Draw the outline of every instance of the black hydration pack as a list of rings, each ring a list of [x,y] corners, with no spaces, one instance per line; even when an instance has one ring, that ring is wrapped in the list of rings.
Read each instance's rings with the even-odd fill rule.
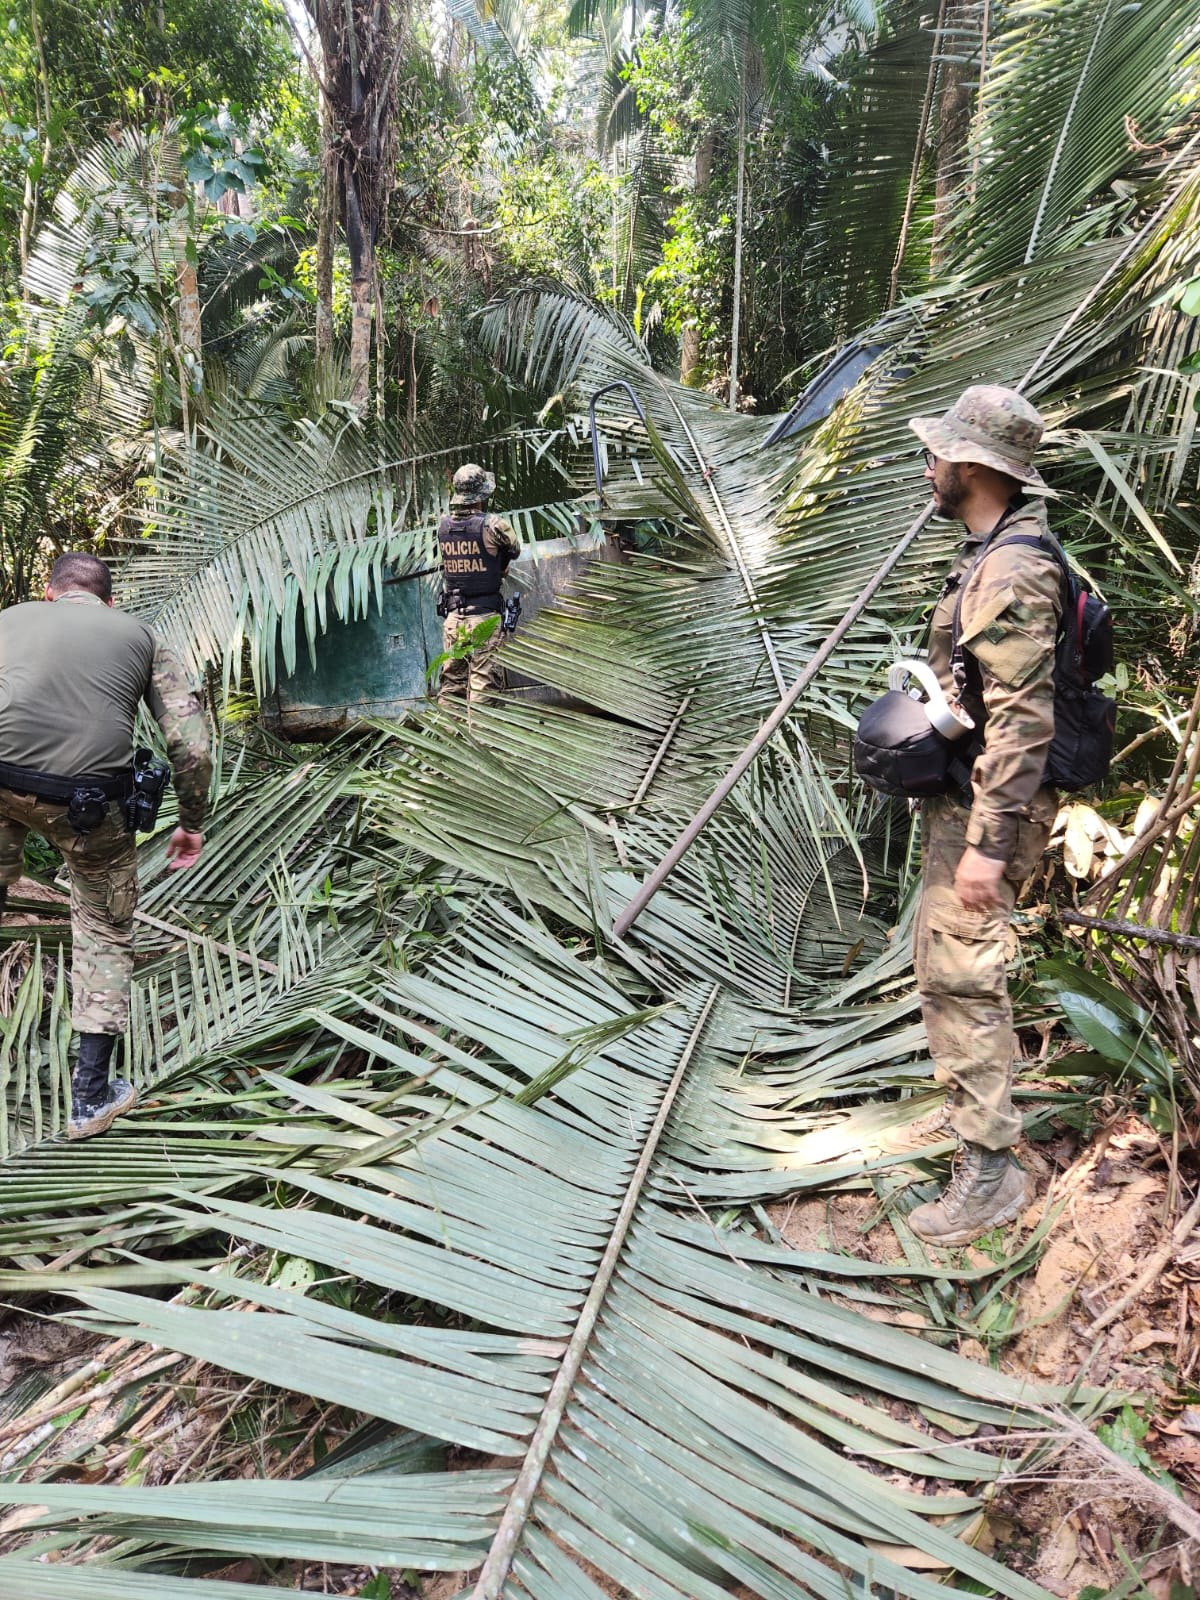
[[[1061,569],[1062,601],[1053,668],[1055,727],[1042,782],[1067,791],[1083,789],[1103,780],[1112,761],[1116,703],[1094,686],[1114,668],[1113,620],[1106,604],[1083,588],[1054,540],[1018,533],[995,543],[988,539],[959,588],[952,629],[952,666],[960,692],[973,673],[978,684],[978,665],[960,643],[962,595],[984,555],[1001,544],[1024,544],[1053,555]],[[933,727],[922,703],[899,690],[891,690],[867,706],[853,737],[854,768],[869,788],[885,794],[919,798],[959,791],[969,798],[969,769],[982,747],[978,739],[950,740]]]
[[[1015,535],[999,543],[1028,545],[1053,554],[1061,569],[1062,611],[1056,640],[1054,670],[1054,733],[1042,782],[1066,791],[1085,789],[1104,780],[1112,763],[1116,702],[1094,686],[1100,678],[1112,673],[1114,666],[1114,638],[1111,611],[1103,601],[1082,587],[1055,541],[1028,535]]]

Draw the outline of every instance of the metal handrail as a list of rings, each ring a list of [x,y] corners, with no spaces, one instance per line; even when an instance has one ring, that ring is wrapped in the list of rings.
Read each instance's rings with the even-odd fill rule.
[[[603,506],[603,472],[597,434],[596,411],[598,401],[607,393],[617,390],[625,390],[643,426],[647,426],[647,418],[643,407],[631,385],[626,380],[616,380],[603,386],[593,393],[589,402],[589,423],[596,491],[599,501]]]

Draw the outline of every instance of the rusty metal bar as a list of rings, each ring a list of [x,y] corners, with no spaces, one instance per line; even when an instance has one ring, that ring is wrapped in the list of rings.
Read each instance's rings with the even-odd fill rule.
[[[791,688],[763,723],[758,732],[629,903],[614,921],[614,937],[622,937],[634,923],[742,776],[769,742],[801,695],[828,659],[908,548],[932,517],[935,508],[932,501],[914,521],[807,665]]]
[[[624,380],[615,380],[597,390],[591,397],[589,404],[589,426],[596,491],[599,502],[603,507],[603,473],[597,427],[597,404],[604,395],[617,390],[623,390],[628,397],[644,427],[647,423],[646,415],[641,403],[631,385]]]

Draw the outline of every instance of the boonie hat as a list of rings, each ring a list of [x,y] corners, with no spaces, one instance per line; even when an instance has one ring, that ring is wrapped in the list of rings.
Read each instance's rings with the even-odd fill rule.
[[[493,475],[477,464],[467,463],[457,469],[453,477],[453,492],[451,505],[469,504],[489,499],[495,490],[495,479]]]
[[[1011,389],[996,385],[978,385],[967,388],[943,418],[916,417],[908,424],[923,444],[939,458],[953,462],[973,462],[989,466],[1020,481],[1024,488],[1035,493],[1052,493],[1031,460],[1044,432],[1043,418],[1023,396]]]

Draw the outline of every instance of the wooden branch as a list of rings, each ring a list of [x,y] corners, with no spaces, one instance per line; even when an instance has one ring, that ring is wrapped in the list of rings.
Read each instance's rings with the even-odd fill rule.
[[[176,1365],[185,1358],[181,1353],[164,1357],[140,1371],[130,1374],[119,1371],[103,1383],[81,1394],[77,1392],[97,1373],[104,1369],[105,1361],[98,1358],[86,1363],[53,1393],[59,1397],[56,1402],[32,1415],[27,1414],[0,1427],[0,1439],[27,1434],[81,1406],[88,1406],[114,1393],[131,1383],[145,1381]]]
[[[134,913],[135,919],[162,932],[188,941],[211,944],[213,948],[271,976],[277,976],[279,971],[277,966],[221,941],[191,931],[139,910]]]
[[[1130,921],[1095,917],[1072,911],[1061,911],[1058,919],[1064,923],[1117,934],[1143,940],[1149,943],[1166,945],[1187,950],[1200,951],[1200,937],[1172,932],[1171,930],[1138,924]]]

